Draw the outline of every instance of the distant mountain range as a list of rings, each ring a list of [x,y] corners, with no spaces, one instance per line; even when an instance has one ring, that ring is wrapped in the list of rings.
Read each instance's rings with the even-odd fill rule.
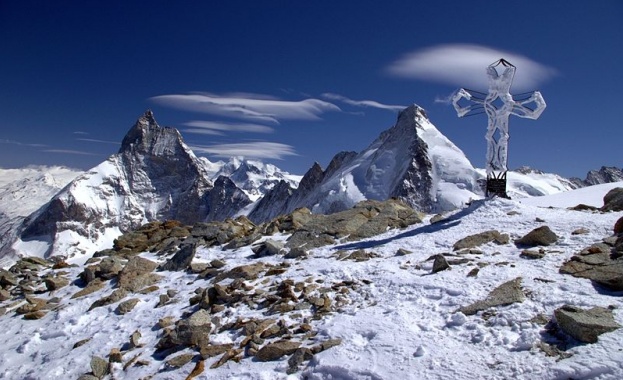
[[[347,209],[363,199],[383,200],[394,197],[404,200],[414,208],[428,213],[452,210],[483,196],[480,184],[485,177],[484,170],[474,168],[460,149],[435,128],[421,107],[413,105],[401,111],[395,125],[382,133],[369,147],[360,152],[339,152],[325,170],[316,162],[302,178],[285,172],[274,166],[257,161],[233,158],[227,162],[213,162],[195,156],[176,129],[159,126],[150,110],[141,116],[124,137],[119,152],[89,171],[79,174],[70,170],[63,173],[42,167],[40,179],[8,182],[0,189],[0,257],[12,258],[21,255],[87,257],[95,251],[110,247],[116,237],[149,221],[173,219],[189,224],[202,221],[221,220],[238,215],[247,215],[254,223],[261,223],[301,207],[307,207],[315,213],[331,213]],[[586,180],[570,179],[525,168],[509,173],[508,193],[512,198],[551,194],[593,184],[623,180],[623,172],[616,168],[603,168],[599,171],[591,171]],[[30,199],[31,207],[13,206],[9,195],[32,194],[33,189],[46,189]],[[61,185],[43,186],[54,179],[57,172],[62,183],[70,182],[60,191]]]

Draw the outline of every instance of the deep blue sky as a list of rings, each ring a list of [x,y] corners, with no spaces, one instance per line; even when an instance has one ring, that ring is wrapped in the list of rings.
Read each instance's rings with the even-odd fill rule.
[[[423,52],[437,51],[440,62],[467,65],[469,58],[461,53],[439,53],[448,46],[501,50],[523,58],[543,69],[536,83],[548,105],[540,120],[510,119],[509,168],[526,165],[563,175],[584,177],[587,171],[604,165],[622,167],[620,146],[623,136],[621,121],[623,77],[623,2],[618,0],[586,1],[527,1],[505,2],[477,1],[182,1],[56,1],[0,0],[0,167],[19,167],[31,164],[59,164],[88,169],[117,151],[125,133],[148,107],[161,125],[179,127],[187,143],[214,160],[236,148],[278,159],[263,159],[293,173],[302,174],[316,161],[325,167],[334,154],[343,150],[362,150],[396,120],[396,107],[416,103],[425,108],[433,124],[461,148],[476,167],[484,167],[486,116],[459,119],[451,105],[436,101],[450,95],[459,85],[428,74],[400,75],[392,67]],[[364,106],[343,99],[376,101],[376,107]],[[539,75],[513,61],[519,73]],[[481,74],[466,74],[466,84]]]

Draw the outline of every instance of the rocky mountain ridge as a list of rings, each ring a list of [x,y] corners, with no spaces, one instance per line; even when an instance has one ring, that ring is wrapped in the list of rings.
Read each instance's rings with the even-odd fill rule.
[[[146,112],[128,132],[118,153],[80,177],[43,207],[19,224],[21,217],[10,223],[5,241],[0,250],[0,256],[20,254],[43,256],[54,254],[69,255],[84,255],[111,244],[116,236],[145,222],[156,220],[177,219],[187,223],[222,219],[245,213],[255,222],[263,222],[305,206],[315,213],[332,213],[348,209],[364,199],[382,200],[394,197],[401,199],[420,211],[431,212],[452,210],[483,196],[479,183],[484,177],[483,171],[474,168],[461,151],[431,124],[422,108],[412,105],[401,112],[395,125],[382,133],[370,146],[361,152],[341,152],[334,157],[324,171],[317,162],[302,178],[281,171],[274,166],[256,161],[233,158],[226,162],[213,163],[204,158],[197,158],[185,144],[176,129],[159,127],[150,110]],[[574,184],[556,175],[525,170],[509,173],[509,194],[514,197],[537,196],[572,189]]]

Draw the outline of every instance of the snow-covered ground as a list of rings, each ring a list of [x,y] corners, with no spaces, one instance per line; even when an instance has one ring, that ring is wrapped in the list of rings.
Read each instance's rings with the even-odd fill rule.
[[[576,344],[566,352],[574,355],[565,359],[547,356],[535,346],[546,335],[545,326],[533,321],[540,313],[550,319],[555,309],[565,304],[587,307],[614,305],[614,320],[623,325],[623,294],[599,292],[589,281],[557,273],[561,264],[583,248],[612,234],[612,226],[623,213],[596,213],[566,210],[567,206],[603,198],[609,186],[597,186],[538,199],[475,201],[470,207],[455,212],[442,222],[415,225],[403,230],[394,230],[364,241],[343,243],[312,250],[309,259],[289,260],[274,256],[252,260],[249,247],[227,252],[219,247],[199,250],[195,261],[224,260],[227,269],[261,260],[272,264],[291,263],[286,271],[266,281],[264,277],[246,283],[257,288],[265,288],[286,279],[317,282],[322,287],[349,280],[358,285],[343,296],[344,303],[326,317],[309,322],[318,334],[316,339],[341,338],[342,344],[317,354],[298,374],[286,375],[287,358],[265,364],[246,357],[240,363],[228,362],[218,369],[208,369],[219,357],[206,360],[206,370],[195,379],[578,379],[623,379],[623,329],[601,335],[597,344]],[[87,311],[94,301],[111,292],[111,285],[92,295],[72,300],[68,298],[79,289],[71,284],[51,294],[39,294],[41,298],[60,297],[62,306],[39,320],[27,321],[10,312],[0,318],[0,379],[75,379],[90,370],[89,363],[93,355],[104,357],[114,348],[123,346],[134,331],[140,331],[145,346],[127,354],[124,362],[137,353],[146,363],[123,370],[121,364],[115,364],[113,379],[185,379],[195,365],[190,363],[176,371],[163,371],[165,364],[152,356],[162,330],[154,327],[160,318],[171,315],[177,319],[185,312],[193,310],[188,301],[197,288],[210,286],[211,282],[183,272],[160,272],[167,275],[159,284],[160,292],[132,295],[141,299],[135,309],[124,315],[114,314],[117,303]],[[517,238],[544,224],[550,227],[560,238],[557,244],[547,247],[545,259],[529,260],[518,257],[521,250],[512,244],[481,246],[482,254],[459,255],[448,259],[468,258],[468,263],[452,265],[452,269],[432,274],[430,256],[440,253],[451,253],[454,242],[466,236],[493,229]],[[456,310],[483,298],[495,287],[520,276],[527,298],[524,302],[496,308],[485,318],[481,315],[466,316]],[[267,318],[260,311],[241,306],[221,315],[222,323],[253,317]],[[336,251],[364,249],[380,256],[367,261],[338,261]],[[244,336],[226,331],[212,336],[213,343],[240,343]],[[179,302],[156,308],[159,293],[175,288]],[[82,268],[68,268],[69,278],[76,278]],[[283,317],[288,324],[297,322],[295,314],[289,314]],[[88,343],[72,350],[75,342],[92,337]],[[587,234],[571,235],[572,231],[582,227],[588,230]],[[466,277],[475,267],[481,267],[477,277]],[[413,252],[404,256],[395,255],[400,248]],[[274,235],[273,240],[286,240],[286,235]],[[153,255],[145,253],[144,257],[158,261]]]

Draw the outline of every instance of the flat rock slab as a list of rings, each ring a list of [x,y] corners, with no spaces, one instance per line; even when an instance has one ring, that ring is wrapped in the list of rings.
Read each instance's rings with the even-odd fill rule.
[[[277,360],[286,355],[292,354],[300,347],[301,343],[297,342],[284,340],[268,344],[264,346],[259,350],[255,356],[256,359],[263,362]]]
[[[473,248],[492,242],[501,245],[508,244],[510,239],[507,234],[503,234],[495,230],[490,230],[463,238],[458,241],[454,244],[453,249],[455,251],[466,249]]]
[[[523,302],[525,298],[525,295],[521,287],[521,277],[517,278],[500,285],[490,292],[488,296],[484,300],[478,301],[470,305],[461,308],[458,310],[467,315],[472,315],[492,307],[509,305],[514,303]]]
[[[554,311],[556,320],[561,329],[566,333],[579,341],[587,343],[594,343],[598,341],[598,336],[604,333],[613,331],[621,327],[614,319],[611,310],[601,307],[594,307],[587,310],[572,306],[566,305]]]

